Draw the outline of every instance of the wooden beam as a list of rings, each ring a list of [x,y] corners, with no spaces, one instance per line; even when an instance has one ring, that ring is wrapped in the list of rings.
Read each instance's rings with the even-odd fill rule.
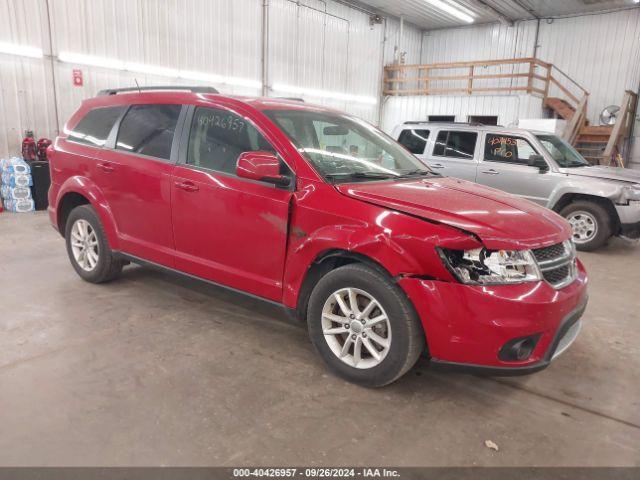
[[[568,124],[567,124],[563,133],[563,138],[573,145],[581,129],[584,124],[586,115],[586,110],[588,95],[584,95],[579,103],[573,116]]]
[[[578,98],[574,95],[565,87],[552,75],[551,74],[550,81],[553,83],[566,95],[577,104],[580,102]]]
[[[529,63],[535,59],[528,57],[523,58],[475,61],[456,62],[446,63],[422,64],[398,65],[389,65],[385,67],[385,69],[392,70],[398,70],[422,68],[437,69],[467,68],[471,66],[477,67],[486,66],[493,66],[505,64],[512,64]]]
[[[617,120],[612,131],[603,154],[603,159],[605,163],[612,159],[615,149],[623,136],[626,136],[630,132],[631,124],[633,120],[636,97],[634,92],[627,90],[625,93],[621,107],[621,112],[622,114]]]

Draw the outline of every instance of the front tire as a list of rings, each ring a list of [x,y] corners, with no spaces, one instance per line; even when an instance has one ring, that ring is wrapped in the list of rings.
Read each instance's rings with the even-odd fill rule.
[[[89,205],[83,205],[75,208],[70,213],[65,226],[65,237],[68,255],[72,265],[80,277],[91,283],[103,283],[114,279],[122,272],[123,262],[117,258],[109,246],[101,223],[94,209]]]
[[[606,208],[597,203],[589,201],[580,200],[571,203],[562,209],[560,213],[571,225],[573,232],[573,239],[577,249],[583,251],[593,251],[603,246],[612,235],[612,221]]]
[[[380,387],[391,383],[403,375],[414,365],[425,346],[425,338],[418,315],[402,290],[380,271],[361,264],[349,264],[329,272],[317,283],[310,296],[307,317],[308,330],[312,343],[331,371],[350,382],[369,387]]]

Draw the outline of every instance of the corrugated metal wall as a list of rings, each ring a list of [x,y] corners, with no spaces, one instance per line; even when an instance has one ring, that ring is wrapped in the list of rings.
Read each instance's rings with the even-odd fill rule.
[[[46,53],[43,60],[0,54],[0,156],[17,153],[24,129],[34,129],[37,136],[56,136],[56,111],[62,125],[83,99],[95,95],[98,90],[109,87],[134,86],[134,78],[140,85],[177,84],[212,84],[225,93],[255,95],[261,94],[262,70],[262,30],[263,0],[49,0],[50,23],[47,11],[47,0],[0,0],[0,42],[38,47]],[[383,62],[391,62],[399,21],[390,19],[388,24],[369,25],[369,14],[330,0],[268,0],[268,86],[281,85],[361,96],[374,101],[356,102],[283,91],[269,91],[274,96],[302,96],[315,103],[321,103],[345,110],[377,124],[379,117],[380,80]],[[60,62],[57,57],[62,51],[159,68],[151,74]],[[420,61],[421,32],[405,24],[407,59]],[[228,77],[223,85],[209,79],[186,79],[164,74],[167,69]],[[84,87],[73,86],[71,71],[80,67],[84,76]],[[49,24],[52,29],[52,49],[49,44]],[[385,28],[389,29],[385,48]],[[242,78],[243,87],[234,81]],[[386,50],[391,56],[383,59]]]
[[[599,114],[606,105],[620,104],[625,89],[637,90],[640,83],[640,9],[601,14],[541,21],[538,37],[537,57],[558,67],[590,92],[588,116],[591,123],[598,123]],[[426,32],[423,38],[422,63],[449,62],[455,61],[497,59],[533,56],[536,36],[536,21],[523,21],[512,27],[497,24]]]
[[[54,94],[52,87],[52,71],[50,62],[45,60],[0,54],[0,156],[6,155],[11,145],[11,152],[16,154],[24,129],[28,128],[47,134],[56,130]],[[48,29],[40,27],[46,24],[46,12],[42,7],[40,0],[27,0],[11,2],[4,0],[0,2],[0,42],[39,47],[48,52]]]
[[[544,21],[540,25],[538,58],[556,65],[590,92],[588,108],[588,115],[591,122],[597,125],[600,112],[608,105],[620,105],[625,89],[637,91],[640,84],[640,9],[605,14]]]
[[[454,96],[434,95],[432,96],[414,96],[388,97],[385,101],[381,126],[387,132],[391,132],[396,125],[405,121],[426,121],[430,115],[454,115],[456,121],[467,122],[469,116],[498,116],[498,122],[505,126],[517,124],[519,118],[538,118],[542,108],[542,100],[537,97],[526,95],[474,95],[470,96],[462,95]]]

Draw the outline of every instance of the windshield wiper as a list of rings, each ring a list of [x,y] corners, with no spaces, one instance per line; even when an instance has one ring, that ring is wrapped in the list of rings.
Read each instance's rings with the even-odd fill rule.
[[[381,172],[350,172],[348,173],[335,173],[325,174],[326,178],[334,180],[343,179],[385,179],[398,178],[399,176],[394,174]]]
[[[564,168],[568,168],[585,167],[590,165],[588,163],[576,162],[570,162],[564,166],[566,167]]]
[[[440,176],[442,175],[437,172],[435,172],[430,170],[414,169],[416,170],[411,170],[403,173],[400,177],[417,176],[415,175],[424,176],[431,175],[436,176]]]

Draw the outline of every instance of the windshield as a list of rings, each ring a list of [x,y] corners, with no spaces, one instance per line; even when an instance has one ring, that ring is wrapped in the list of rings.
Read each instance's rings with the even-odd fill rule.
[[[535,135],[538,139],[560,167],[569,168],[589,166],[589,164],[569,143],[554,135]]]
[[[279,126],[314,167],[324,178],[332,182],[351,181],[368,181],[424,175],[437,175],[415,157],[389,137],[364,121],[345,115],[305,110],[268,110],[263,112]]]

